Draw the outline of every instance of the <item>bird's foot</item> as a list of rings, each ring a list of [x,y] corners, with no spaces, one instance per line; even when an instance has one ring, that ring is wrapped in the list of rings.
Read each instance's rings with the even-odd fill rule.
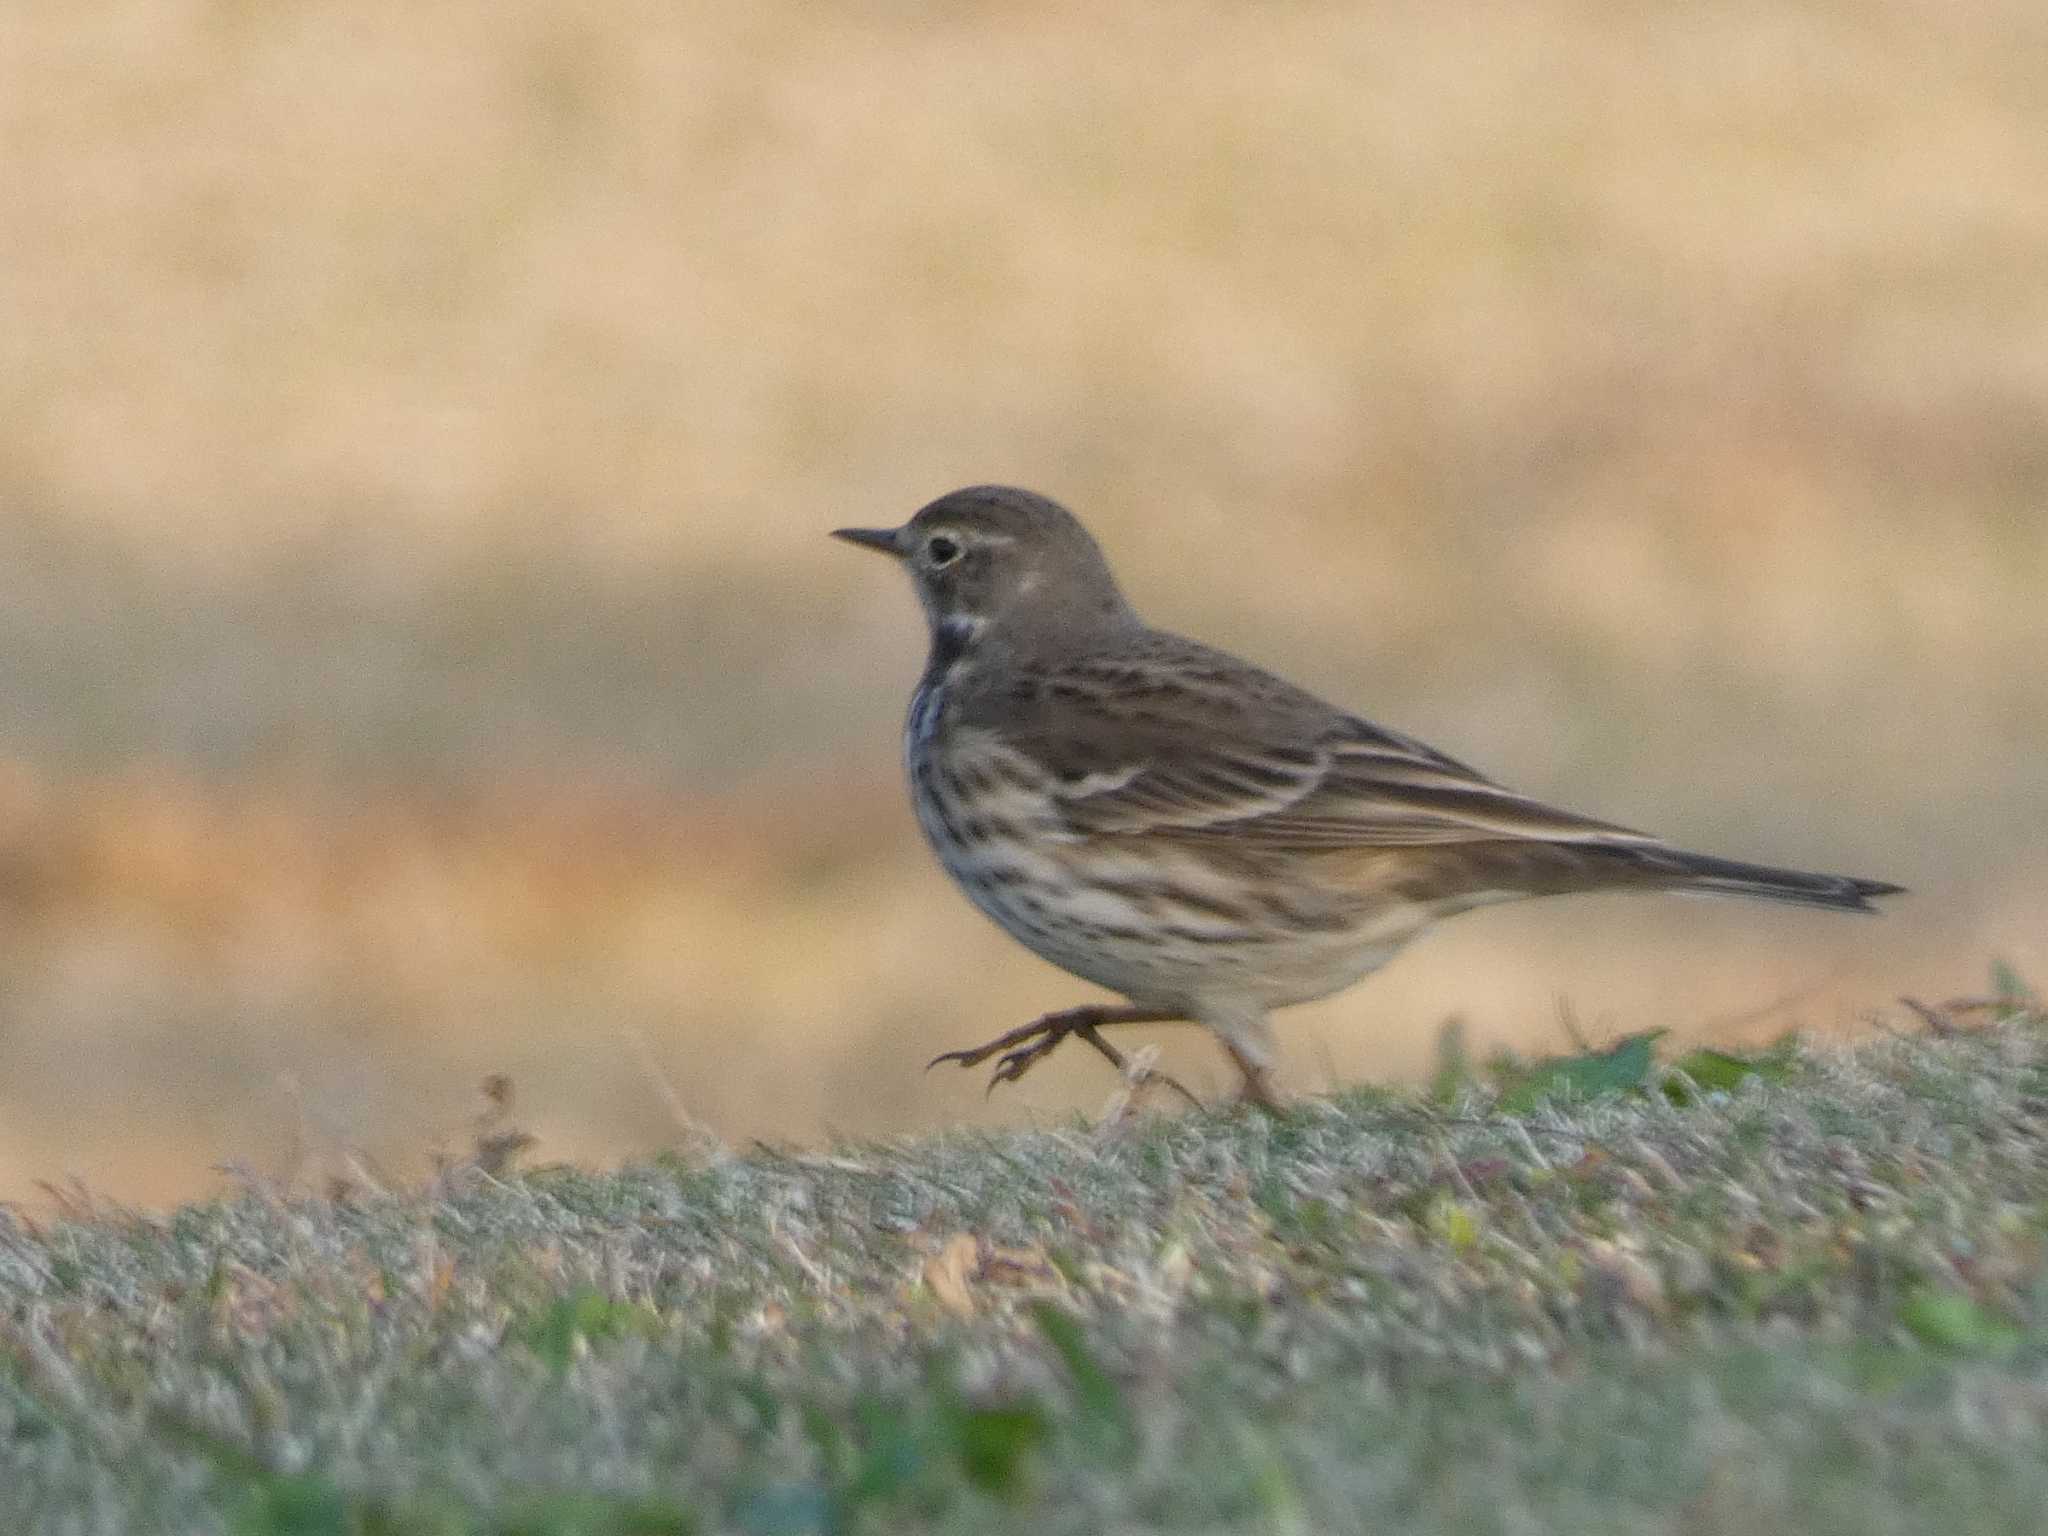
[[[1258,1109],[1276,1116],[1285,1116],[1290,1108],[1289,1098],[1278,1088],[1274,1073],[1270,1067],[1236,1043],[1226,1040],[1226,1046],[1243,1075],[1236,1101],[1242,1106]]]
[[[926,1070],[945,1061],[972,1068],[993,1056],[998,1057],[987,1088],[991,1093],[998,1084],[1017,1081],[1070,1035],[1081,1038],[1103,1055],[1133,1087],[1153,1080],[1164,1084],[1198,1107],[1200,1102],[1189,1090],[1170,1075],[1143,1064],[1134,1069],[1126,1055],[1100,1036],[1099,1027],[1106,1023],[1158,1021],[1171,1016],[1145,1010],[1086,1006],[1048,1014],[975,1047],[945,1052],[932,1059]]]
[[[1003,1034],[977,1047],[943,1052],[928,1063],[927,1069],[950,1061],[962,1067],[973,1067],[1000,1053],[989,1084],[990,1091],[999,1083],[1016,1080],[1047,1055],[1079,1027],[1075,1015],[1092,1010],[1070,1010],[1047,1015]]]

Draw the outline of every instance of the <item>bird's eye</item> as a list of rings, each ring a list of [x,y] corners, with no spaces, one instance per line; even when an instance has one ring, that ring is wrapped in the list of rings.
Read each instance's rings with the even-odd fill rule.
[[[926,543],[926,552],[929,562],[934,566],[944,566],[954,561],[960,554],[960,545],[956,540],[944,535],[935,535]]]

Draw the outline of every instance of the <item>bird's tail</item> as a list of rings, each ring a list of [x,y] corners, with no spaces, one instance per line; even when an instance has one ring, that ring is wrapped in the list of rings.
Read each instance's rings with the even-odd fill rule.
[[[1751,898],[1826,909],[1870,913],[1878,911],[1870,898],[1902,893],[1903,886],[1864,878],[1811,873],[1746,863],[1707,855],[1659,849],[1653,861],[1673,872],[1667,888],[1683,893]]]

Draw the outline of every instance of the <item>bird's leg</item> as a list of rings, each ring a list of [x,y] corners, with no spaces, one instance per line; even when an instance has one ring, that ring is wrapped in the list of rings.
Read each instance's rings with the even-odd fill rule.
[[[990,1091],[999,1083],[1015,1081],[1053,1051],[1070,1034],[1085,1040],[1127,1077],[1130,1073],[1128,1058],[1097,1033],[1102,1025],[1112,1024],[1179,1021],[1183,1016],[1170,1011],[1129,1006],[1087,1005],[1047,1014],[977,1047],[941,1053],[927,1067],[950,1061],[969,1068],[1001,1053],[990,1080]],[[1148,1069],[1142,1076],[1157,1076],[1194,1103],[1194,1096],[1170,1076]]]
[[[1206,1020],[1217,1033],[1243,1076],[1239,1095],[1240,1101],[1274,1112],[1284,1111],[1286,1104],[1274,1081],[1273,1063],[1277,1055],[1277,1045],[1268,1022],[1262,1014],[1247,1018],[1234,1019],[1224,1022]]]
[[[1284,1113],[1288,1107],[1287,1100],[1275,1086],[1273,1069],[1238,1061],[1245,1077],[1239,1095],[1240,1102],[1275,1113]]]

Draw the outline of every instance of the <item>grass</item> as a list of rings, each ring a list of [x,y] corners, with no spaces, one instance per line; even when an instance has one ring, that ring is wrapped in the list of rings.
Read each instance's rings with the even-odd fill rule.
[[[609,1172],[504,1166],[504,1131],[419,1191],[304,1198],[263,1186],[157,1217],[74,1205],[48,1224],[0,1212],[0,1528],[16,1531],[651,1533],[1253,1531],[1745,1532],[2035,1531],[2048,1490],[2048,1015],[2011,985],[1973,1030],[1935,1009],[1936,1032],[1829,1051],[1616,1074],[1629,1043],[1577,1075],[1506,1062],[1497,1081],[1450,1073],[1423,1096],[1361,1090],[1305,1103],[1284,1118],[1228,1111],[791,1153],[767,1148]]]

